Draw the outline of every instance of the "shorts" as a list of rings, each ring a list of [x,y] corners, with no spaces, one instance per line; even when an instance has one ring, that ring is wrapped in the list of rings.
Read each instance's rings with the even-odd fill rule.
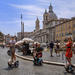
[[[53,48],[50,48],[50,51],[53,51]]]
[[[12,57],[15,53],[15,48],[11,48],[11,51]]]

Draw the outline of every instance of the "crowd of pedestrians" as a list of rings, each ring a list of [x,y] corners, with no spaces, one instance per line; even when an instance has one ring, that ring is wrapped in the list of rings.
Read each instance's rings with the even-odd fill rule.
[[[74,44],[71,37],[68,37],[66,42],[61,43],[57,42],[55,44],[52,40],[49,44],[46,45],[48,45],[47,48],[49,48],[50,56],[50,57],[54,57],[54,51],[56,55],[56,57],[60,57],[60,54],[62,57],[62,61],[64,58],[63,56],[65,55],[66,61],[67,62],[65,67],[69,65],[72,65],[71,60],[72,56],[73,58],[73,52],[75,55],[75,42]],[[37,57],[37,61],[40,59],[38,58],[42,58],[42,53],[44,49],[43,48],[40,43],[38,43],[34,44],[34,42],[32,45],[33,49],[32,53],[29,47],[30,46],[29,43],[24,42],[20,45],[17,45],[15,44],[16,42],[14,38],[15,37],[11,37],[8,47],[10,48],[11,54],[11,60],[12,62],[17,60],[16,59],[15,53],[16,47],[19,48],[17,47],[22,46],[22,50],[21,50],[23,53],[23,55],[32,55],[35,61]],[[61,54],[60,51],[61,52],[62,49],[62,56]],[[44,56],[44,55],[43,54],[43,56]]]
[[[72,42],[72,39],[70,38],[67,39],[67,41],[63,43],[63,45],[61,43],[57,42],[55,43],[52,41],[49,44],[47,44],[50,51],[50,56],[53,57],[54,55],[53,55],[53,52],[55,52],[57,57],[60,57],[60,52],[62,50],[62,59],[65,59],[63,57],[65,55],[65,57],[68,56],[69,53],[71,49],[71,57],[72,57],[72,52],[74,50],[74,53],[75,53],[75,43]],[[40,48],[38,48],[39,47],[39,44],[36,43],[36,44],[33,44],[33,51],[31,52],[30,48],[29,48],[29,43],[23,42],[20,46],[22,46],[22,48],[21,48],[22,50],[21,51],[23,52],[23,55],[33,55],[32,53],[34,53],[35,55],[36,51],[37,51],[37,48],[39,52]],[[13,59],[16,60],[16,57],[15,57],[15,43],[17,42],[15,41],[14,37],[11,38],[10,42],[9,42],[9,46],[12,53],[12,57],[11,57],[13,61]],[[70,41],[70,43],[71,43],[72,47],[69,47],[69,48],[67,47],[67,43],[69,43],[68,41]],[[40,47],[41,47],[41,44],[40,44]],[[68,51],[68,54],[66,53]],[[66,50],[64,50],[66,48]],[[70,50],[68,51],[68,49]],[[73,49],[72,48],[73,47]],[[17,46],[18,47],[18,46]],[[64,46],[64,47],[63,46]],[[42,49],[42,48],[41,48]],[[66,53],[66,54],[65,54]],[[67,58],[68,59],[68,58]],[[70,60],[71,60],[71,59]],[[69,61],[69,60],[68,61]]]
[[[60,43],[56,42],[58,43],[54,43],[52,40],[49,45],[50,52],[50,56],[53,57],[53,50],[55,50],[56,56],[60,56]]]
[[[56,42],[56,43],[52,41],[49,43],[48,48],[50,51],[50,56],[53,57],[53,52],[55,52],[56,56],[60,57],[60,53],[62,50],[62,56],[66,53],[67,49],[67,44],[70,39],[72,43],[71,51],[72,49],[72,53],[74,53],[75,55],[75,44],[72,40],[70,36],[69,38],[68,36],[67,41],[60,43],[62,42]]]

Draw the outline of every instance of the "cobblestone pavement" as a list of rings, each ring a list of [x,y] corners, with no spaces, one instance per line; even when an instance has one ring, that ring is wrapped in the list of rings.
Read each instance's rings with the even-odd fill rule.
[[[35,66],[34,67],[33,62],[29,61],[27,61],[17,58],[18,61],[19,59],[20,65],[19,63],[19,68],[9,69],[8,70],[8,66],[7,63],[9,58],[10,58],[7,54],[7,48],[2,49],[1,47],[0,50],[0,75],[75,75],[75,73],[71,74],[66,72],[64,68],[64,67],[52,65],[49,65],[43,64],[43,66]]]

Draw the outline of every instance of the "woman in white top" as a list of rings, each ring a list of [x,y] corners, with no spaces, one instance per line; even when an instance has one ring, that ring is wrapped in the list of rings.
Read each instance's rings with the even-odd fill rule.
[[[10,44],[11,56],[12,63],[14,61],[16,61],[15,50],[15,44],[16,42],[14,38],[15,37],[11,37]]]

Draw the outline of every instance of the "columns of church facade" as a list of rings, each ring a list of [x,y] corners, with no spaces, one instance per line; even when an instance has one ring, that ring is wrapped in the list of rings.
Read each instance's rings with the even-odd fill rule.
[[[40,38],[40,40],[42,43],[46,43],[47,41],[47,35],[46,34],[41,36],[43,38]]]
[[[45,34],[45,44],[47,41],[47,36]]]
[[[55,41],[53,40],[54,36],[53,35],[54,35],[52,30],[52,38],[51,41]]]
[[[42,37],[42,43],[43,41],[43,35]]]
[[[50,28],[47,36],[48,42],[54,41],[55,39],[55,33],[54,28],[52,29]]]

